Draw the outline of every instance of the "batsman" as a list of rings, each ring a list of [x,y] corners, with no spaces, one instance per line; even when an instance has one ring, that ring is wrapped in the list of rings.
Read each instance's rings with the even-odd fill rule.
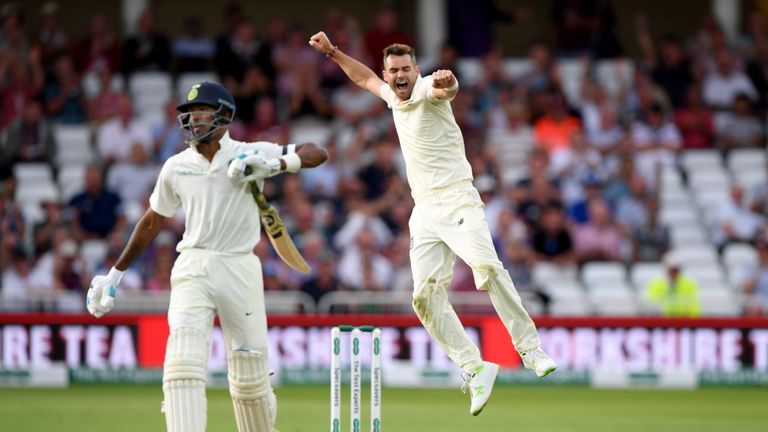
[[[409,223],[411,240],[410,257],[414,283],[413,308],[430,335],[454,362],[465,371],[465,389],[469,389],[471,396],[470,413],[478,416],[490,396],[500,366],[482,360],[479,350],[469,338],[448,300],[446,289],[452,279],[454,259],[457,255],[471,267],[477,289],[487,291],[496,310],[505,325],[524,364],[541,378],[555,370],[556,364],[540,347],[541,343],[535,325],[524,308],[508,272],[504,269],[494,249],[479,193],[473,185],[471,167],[466,157],[462,134],[455,120],[450,104],[459,91],[459,82],[450,70],[440,70],[422,78],[412,47],[395,43],[384,49],[382,79],[366,66],[335,47],[323,31],[310,37],[310,45],[336,63],[353,82],[386,102],[391,110],[405,161],[407,176],[415,204]]]
[[[285,172],[296,173],[299,169],[318,166],[327,159],[326,151],[314,144],[282,145],[266,142],[241,143],[229,137],[228,128],[236,113],[233,96],[222,85],[212,82],[201,82],[191,87],[183,103],[178,105],[180,128],[189,147],[165,161],[150,199],[150,207],[139,221],[116,264],[107,275],[94,276],[87,294],[87,310],[97,318],[111,311],[122,274],[156,236],[167,218],[174,216],[180,205],[185,214],[185,232],[176,249],[180,253],[171,273],[171,294],[168,315],[170,334],[167,342],[163,375],[163,408],[168,432],[196,432],[205,430],[207,414],[205,383],[214,317],[218,314],[227,351],[229,388],[239,432],[268,432],[274,430],[277,402],[269,381],[267,329],[261,263],[253,251],[260,238],[259,208],[252,194],[254,185],[261,190],[265,178]]]

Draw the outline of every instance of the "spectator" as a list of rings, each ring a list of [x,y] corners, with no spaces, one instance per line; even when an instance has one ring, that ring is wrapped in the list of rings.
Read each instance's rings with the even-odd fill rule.
[[[336,138],[332,137],[326,145],[325,148],[328,153],[328,160],[323,164],[310,170],[301,170],[299,174],[302,184],[302,188],[310,198],[314,198],[333,199],[339,195],[340,186],[339,188],[341,170],[340,166],[341,162],[337,158],[337,147]]]
[[[28,64],[21,60],[8,63],[8,83],[0,86],[0,130],[5,129],[8,125],[21,116],[26,106],[31,103],[40,94],[44,84],[43,71],[39,61],[39,49],[35,49],[30,53],[34,55],[33,60]],[[2,65],[0,65],[0,77],[3,77]]]
[[[636,24],[639,43],[643,54],[643,59],[654,81],[662,87],[668,96],[673,107],[679,109],[685,105],[688,89],[693,80],[690,61],[686,56],[681,38],[674,34],[667,34],[660,39],[658,52],[654,46],[644,16],[638,19]]]
[[[42,63],[46,68],[56,58],[70,51],[71,39],[69,35],[62,25],[60,18],[60,7],[58,3],[53,1],[47,1],[41,6],[40,11],[41,21],[38,36],[38,44],[42,50],[41,57]]]
[[[290,127],[288,123],[280,121],[278,117],[276,102],[273,98],[267,97],[260,97],[255,104],[255,115],[252,122],[245,124],[247,141],[268,141],[284,145],[288,144],[290,136]]]
[[[138,267],[138,271],[142,279],[147,280],[153,277],[157,261],[161,259],[160,256],[168,256],[173,261],[178,255],[175,249],[178,241],[177,236],[174,232],[168,229],[162,229],[152,243],[142,255]],[[268,244],[269,240],[263,239]],[[266,245],[266,249],[272,246]]]
[[[33,229],[34,256],[39,257],[52,250],[54,246],[54,240],[56,231],[68,227],[68,222],[65,217],[61,203],[57,200],[49,200],[42,201],[44,213],[44,217],[42,221],[36,224]]]
[[[760,107],[765,108],[768,103],[768,41],[763,39],[756,42],[754,49],[754,55],[748,62],[746,66],[746,72],[759,96]]]
[[[410,36],[398,27],[398,18],[397,14],[394,10],[385,8],[380,10],[376,15],[375,20],[374,27],[365,33],[364,40],[368,55],[373,60],[373,66],[372,70],[378,72],[383,70],[383,50],[390,45],[394,43],[398,43],[413,46],[412,40]]]
[[[173,260],[171,255],[166,254],[158,255],[153,267],[153,271],[149,278],[145,281],[146,292],[169,292],[171,288],[171,272],[173,265]]]
[[[232,88],[233,94],[237,106],[236,121],[248,124],[261,121],[257,114],[258,108],[258,104],[264,99],[268,99],[274,101],[276,95],[273,84],[270,79],[259,65],[254,65],[247,66],[242,82],[238,84],[232,83],[237,86]],[[277,121],[277,109],[275,106],[275,117],[271,121]]]
[[[242,19],[233,29],[227,44],[217,46],[215,61],[217,66],[217,72],[226,86],[234,89],[242,84],[245,72],[250,66],[257,65],[271,80],[275,75],[275,70],[273,60],[272,46],[267,42],[257,37],[253,23],[246,19]]]
[[[73,212],[72,222],[76,238],[80,241],[88,239],[104,239],[111,234],[121,232],[125,222],[121,212],[121,198],[113,192],[104,188],[102,168],[95,166],[90,166],[86,169],[85,182],[85,190],[71,199],[69,206]]]
[[[636,174],[630,178],[629,187],[629,195],[622,197],[617,203],[615,213],[615,219],[626,235],[646,225],[649,217],[647,210],[647,203],[651,195],[646,183],[640,175]]]
[[[93,72],[97,77],[99,84],[98,93],[88,101],[89,119],[92,126],[97,127],[101,126],[104,122],[117,116],[120,108],[121,99],[125,97],[120,91],[116,90],[112,84],[113,76],[112,72],[105,68],[100,68]]]
[[[651,279],[645,289],[646,299],[652,304],[660,308],[665,317],[698,317],[701,309],[699,295],[698,283],[683,272],[681,260],[673,251],[664,255],[664,264],[667,274]]]
[[[589,222],[576,227],[574,233],[574,248],[578,262],[582,264],[591,261],[617,261],[621,260],[622,242],[621,228],[613,221],[609,208],[603,200],[595,200],[589,204]]]
[[[22,247],[26,229],[25,222],[21,212],[18,206],[13,199],[13,191],[10,186],[13,180],[7,180],[0,183],[0,257],[3,261],[0,264],[0,268],[4,268],[7,263],[7,259],[10,250],[18,247]]]
[[[132,293],[136,293],[141,291],[143,287],[143,282],[140,273],[129,266],[122,275],[121,284],[121,291]],[[116,263],[121,253],[121,249],[118,247],[109,247],[105,258],[103,262],[96,266],[94,274],[106,274]]]
[[[701,88],[696,85],[692,85],[687,89],[686,106],[676,109],[675,116],[675,124],[679,128],[681,135],[683,149],[701,149],[712,148],[713,140],[715,132],[713,114],[702,104]]]
[[[548,153],[552,166],[556,167],[561,165],[561,161],[565,154],[565,151],[569,150],[573,133],[581,129],[581,122],[576,117],[569,115],[564,96],[556,92],[549,94],[548,108],[546,114],[535,123],[534,128],[534,134],[538,145]]]
[[[381,103],[381,100],[369,92],[361,88],[351,80],[346,80],[345,84],[334,91],[331,96],[330,101],[334,118],[341,128],[355,127],[364,122],[375,123],[377,117],[384,111],[385,105]]]
[[[638,172],[642,175],[648,184],[655,187],[655,181],[658,171],[665,168],[674,168],[677,164],[677,154],[681,145],[681,138],[679,130],[665,115],[661,105],[654,104],[643,120],[634,124],[631,131],[631,139],[637,155],[635,161]]]
[[[309,80],[317,81],[315,71],[318,66],[319,58],[314,49],[307,44],[306,31],[301,25],[295,24],[288,28],[286,39],[272,48],[272,60],[276,73],[276,87],[279,94],[289,94],[304,81]]]
[[[358,232],[354,245],[344,249],[337,271],[337,275],[343,284],[354,290],[384,290],[389,288],[392,280],[392,266],[386,258],[381,255],[376,245],[376,237],[371,229],[365,228]]]
[[[764,221],[764,216],[753,212],[750,208],[748,203],[744,198],[744,192],[741,186],[733,184],[730,189],[730,200],[721,203],[714,208],[709,216],[712,222],[711,235],[713,241],[717,247],[721,248],[730,242],[746,242],[751,241],[758,232]]]
[[[117,117],[107,121],[98,128],[97,135],[97,146],[100,156],[106,163],[111,164],[118,162],[129,162],[130,154],[134,145],[141,145],[148,154],[153,150],[151,135],[149,128],[140,119],[134,118],[131,100],[125,96],[119,100]]]
[[[748,276],[741,285],[741,290],[747,297],[744,313],[750,316],[768,315],[768,238],[764,232],[756,237],[756,247],[758,255],[758,262],[752,268],[748,270]]]
[[[522,295],[530,295],[537,299],[541,304],[544,314],[548,313],[551,297],[544,292],[535,282],[531,270],[535,263],[532,250],[522,239],[515,237],[511,237],[505,242],[501,260],[504,267],[510,274],[517,290]]]
[[[139,203],[149,196],[156,182],[159,172],[159,167],[154,164],[149,164],[145,148],[139,144],[133,144],[130,153],[130,160],[123,162],[119,162],[110,167],[107,179],[107,185],[109,189],[115,191],[126,205],[130,203]]]
[[[54,70],[55,76],[54,80],[46,85],[43,96],[45,103],[46,112],[54,121],[67,124],[78,124],[85,123],[87,118],[86,113],[87,101],[80,84],[80,77],[74,68],[71,58],[65,55],[60,57],[55,61]]]
[[[207,71],[211,69],[213,60],[216,54],[216,47],[212,39],[205,34],[202,21],[199,17],[191,16],[184,19],[182,26],[183,30],[182,34],[175,39],[172,46],[172,53],[174,62],[173,67],[174,74],[180,74],[188,72],[196,72]]]
[[[175,101],[168,101],[165,105],[165,120],[162,124],[156,125],[152,131],[152,140],[154,153],[158,154],[158,161],[162,163],[175,154],[181,151],[187,147],[183,140],[179,126]]]
[[[313,269],[314,271],[312,277],[303,283],[300,289],[305,293],[311,296],[317,304],[323,296],[330,292],[344,290],[343,286],[336,275],[336,255],[331,249],[323,249],[317,256],[317,262]]]
[[[463,57],[480,57],[488,53],[493,47],[495,38],[493,32],[495,24],[511,24],[517,21],[527,21],[532,13],[526,7],[519,7],[512,11],[503,10],[495,0],[450,0],[447,4],[448,27],[449,39],[456,47],[458,54]]]
[[[2,276],[2,284],[0,292],[0,298],[6,301],[17,299],[25,299],[32,295],[37,294],[44,293],[52,291],[52,280],[50,275],[33,267],[29,257],[26,251],[23,247],[19,246],[14,248],[10,251],[11,257],[9,266],[3,269]]]
[[[752,112],[751,100],[744,94],[738,94],[734,101],[733,112],[728,114],[718,132],[721,149],[726,154],[735,148],[765,148],[763,124]]]
[[[505,115],[503,123],[490,129],[488,143],[486,150],[487,157],[496,164],[495,171],[500,174],[503,185],[508,186],[513,184],[520,178],[514,171],[509,169],[521,160],[527,158],[535,145],[533,132],[528,123],[528,113],[526,107],[520,102],[511,102],[502,107]]]
[[[54,261],[53,273],[54,289],[57,291],[63,291],[75,294],[82,295],[88,278],[86,272],[84,263],[78,255],[78,247],[76,242],[70,238],[57,245]]]
[[[42,162],[53,163],[55,154],[55,146],[52,128],[43,113],[41,104],[36,100],[32,100],[25,105],[20,118],[11,123],[0,136],[0,164],[10,169],[10,164],[21,162]]]
[[[544,209],[541,218],[540,227],[535,230],[532,236],[532,250],[534,254],[534,258],[536,262],[550,262],[565,268],[571,268],[575,263],[575,257],[572,239],[566,224],[565,215],[561,206],[553,202]]]
[[[632,259],[635,262],[641,261],[650,262],[659,262],[670,247],[670,233],[668,228],[660,223],[658,219],[658,202],[654,197],[646,201],[644,212],[648,215],[643,224],[637,227],[632,233],[633,246]]]
[[[14,3],[5,3],[0,10],[0,52],[6,53],[12,57],[23,59],[28,56],[30,48],[30,44],[26,34],[22,12],[18,4]]]
[[[80,76],[84,75],[90,72],[103,68],[113,71],[117,71],[121,70],[121,51],[118,38],[114,36],[111,32],[105,16],[101,13],[95,13],[90,20],[89,33],[75,45],[73,52],[75,68]]]
[[[711,108],[715,110],[727,110],[731,108],[737,95],[742,93],[746,95],[750,101],[757,101],[758,95],[752,83],[747,76],[736,68],[732,54],[726,50],[722,50],[716,53],[716,69],[706,75],[703,87],[703,98],[705,103]]]
[[[145,10],[140,16],[138,20],[136,33],[125,41],[123,45],[123,72],[127,77],[134,72],[159,71],[167,72],[169,70],[171,54],[170,44],[166,35],[158,31],[155,27],[154,14],[149,10]]]

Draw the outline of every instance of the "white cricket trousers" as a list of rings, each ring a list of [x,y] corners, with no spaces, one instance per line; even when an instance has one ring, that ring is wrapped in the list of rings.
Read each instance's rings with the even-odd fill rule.
[[[467,181],[418,197],[409,223],[411,239],[410,257],[414,283],[413,308],[428,332],[454,362],[468,373],[473,372],[483,364],[479,350],[469,338],[448,299],[446,290],[452,280],[455,257],[460,257],[472,270],[477,290],[487,290],[496,311],[506,327],[518,352],[523,352],[541,344],[535,325],[522,305],[521,300],[508,273],[503,267],[495,251],[479,194],[471,182]]]
[[[238,350],[257,350],[267,355],[268,341],[261,263],[258,257],[251,253],[245,254],[226,254],[197,249],[184,249],[174,264],[171,276],[172,287],[168,315],[168,321],[171,332],[180,328],[193,328],[201,330],[210,344],[214,314],[218,314],[227,351]]]

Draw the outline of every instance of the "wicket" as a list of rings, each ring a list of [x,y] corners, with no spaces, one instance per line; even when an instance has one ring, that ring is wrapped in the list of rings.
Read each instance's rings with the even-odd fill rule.
[[[362,332],[370,332],[372,336],[371,375],[370,383],[371,387],[371,432],[381,432],[381,330],[374,326],[362,326],[341,325],[331,328],[331,415],[330,428],[331,432],[341,432],[341,426],[341,336],[341,332],[351,332],[351,377],[350,426],[352,432],[361,432],[361,386],[362,376],[360,356],[360,336]]]

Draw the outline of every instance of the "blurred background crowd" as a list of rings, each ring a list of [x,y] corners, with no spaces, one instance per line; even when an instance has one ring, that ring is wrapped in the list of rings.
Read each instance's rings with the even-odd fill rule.
[[[447,38],[433,57],[420,59],[422,76],[438,68],[454,70],[462,87],[452,104],[499,255],[534,314],[639,314],[662,310],[667,315],[768,314],[768,189],[766,165],[766,116],[768,105],[768,16],[760,1],[746,11],[737,34],[727,35],[715,16],[706,13],[691,33],[656,27],[646,13],[618,17],[609,1],[551,0],[544,15],[528,7],[506,7],[505,2],[447,0]],[[237,115],[229,134],[242,141],[314,142],[327,148],[332,158],[320,168],[271,179],[265,192],[279,210],[313,272],[306,276],[289,270],[274,254],[268,241],[261,241],[254,252],[262,258],[267,291],[303,293],[316,305],[329,293],[344,293],[350,298],[372,292],[408,298],[411,289],[408,220],[413,205],[390,112],[382,101],[353,85],[333,62],[316,53],[306,42],[316,30],[301,22],[272,17],[260,26],[237,1],[208,9],[223,18],[223,32],[209,32],[200,16],[190,14],[173,33],[147,9],[139,15],[134,32],[122,36],[101,12],[91,11],[87,28],[75,28],[61,17],[63,3],[45,2],[37,10],[6,2],[0,11],[0,223],[2,282],[0,296],[4,310],[82,310],[83,291],[93,274],[110,269],[144,210],[163,161],[184,149],[174,105],[193,83],[205,79],[223,82],[237,99]],[[327,7],[321,25],[341,50],[380,71],[382,49],[393,42],[416,44],[414,34],[401,25],[403,8],[378,8],[366,25],[340,8]],[[185,218],[180,211],[123,279],[123,294],[166,293]],[[494,23],[523,26],[534,18],[546,27],[529,37],[522,51],[511,54],[491,31]],[[456,293],[475,291],[470,269],[459,261],[450,290]],[[54,298],[52,306],[34,301]]]

